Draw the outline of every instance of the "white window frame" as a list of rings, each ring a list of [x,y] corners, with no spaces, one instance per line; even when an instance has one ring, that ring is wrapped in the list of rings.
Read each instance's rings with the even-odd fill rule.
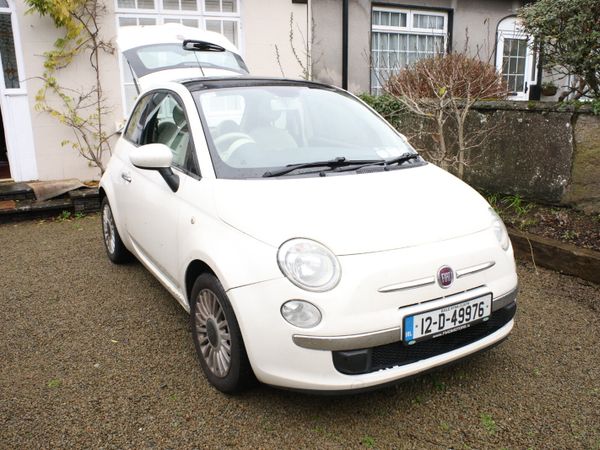
[[[373,6],[371,13],[371,44],[372,42],[372,34],[377,32],[386,33],[392,33],[412,35],[439,36],[443,38],[443,52],[446,52],[448,48],[448,24],[449,16],[448,12],[439,10],[425,10],[417,9]],[[377,25],[373,23],[373,12],[389,12],[406,14],[406,26]],[[443,29],[421,28],[414,27],[414,15],[426,15],[444,18],[443,25]],[[378,84],[372,78],[372,72],[370,72],[370,89],[372,94]],[[371,55],[373,55],[373,47],[370,48]]]
[[[404,32],[408,32],[416,34],[424,34],[429,35],[433,34],[438,35],[444,35],[447,39],[448,27],[448,14],[449,13],[437,10],[424,10],[387,7],[374,6],[371,12],[383,12],[402,13],[407,15],[407,27],[395,26],[376,25],[372,23],[372,13],[371,16],[371,25],[372,31],[395,32],[393,31]],[[444,18],[444,25],[443,29],[417,28],[413,26],[414,20],[414,15],[426,15],[440,17]]]
[[[18,76],[19,78],[19,88],[9,88],[4,85],[4,74],[3,69],[0,74],[3,77],[2,82],[3,89],[5,90],[7,95],[21,95],[27,93],[26,86],[26,80],[22,54],[23,56],[20,35],[21,34],[14,30],[19,30],[18,26],[16,8],[12,0],[7,0],[8,4],[8,7],[0,7],[0,13],[5,14],[10,16],[12,32],[13,34],[13,42],[16,60]],[[1,64],[0,60],[0,69],[2,69]]]
[[[0,12],[10,16],[16,62],[19,79],[19,88],[7,88],[5,85],[3,67],[0,59],[0,111],[2,116],[7,154],[12,179],[16,181],[23,181],[34,180],[38,178],[38,172],[30,108],[27,93],[27,79],[24,65],[22,45],[16,5],[14,0],[7,0],[8,7],[0,7]]]
[[[523,91],[513,93],[508,98],[512,100],[516,100],[525,101],[529,99],[529,94],[531,87],[537,84],[538,70],[536,62],[536,56],[532,50],[533,42],[533,38],[525,33],[516,16],[513,16],[502,19],[499,24],[498,29],[496,51],[496,70],[502,75],[504,45],[505,39],[514,39],[527,40],[527,45],[525,57],[524,78],[524,87]]]

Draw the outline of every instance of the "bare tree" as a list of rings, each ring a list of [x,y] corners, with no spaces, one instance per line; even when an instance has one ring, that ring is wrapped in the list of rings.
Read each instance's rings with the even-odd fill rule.
[[[467,126],[473,106],[479,100],[493,98],[505,98],[507,94],[507,87],[501,76],[491,64],[461,53],[451,53],[438,55],[421,60],[391,76],[382,84],[385,92],[395,98],[412,113],[430,122],[434,126],[431,135],[435,148],[428,152],[428,157],[445,169],[454,168],[461,179],[464,175],[464,169],[469,163],[472,150],[481,147],[492,133],[494,126],[482,117],[478,126]]]

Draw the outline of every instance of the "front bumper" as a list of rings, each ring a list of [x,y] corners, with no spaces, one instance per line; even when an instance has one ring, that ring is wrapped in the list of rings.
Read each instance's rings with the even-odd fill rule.
[[[257,377],[263,383],[297,390],[326,391],[361,390],[394,382],[463,358],[497,344],[508,336],[514,324],[511,313],[501,324],[473,338],[437,351],[423,352],[419,358],[400,361],[395,353],[401,346],[401,328],[403,317],[491,293],[493,297],[492,316],[515,303],[517,280],[512,252],[502,252],[492,234],[480,234],[435,244],[374,254],[364,254],[339,257],[344,272],[340,284],[331,291],[323,293],[306,292],[282,278],[231,289],[227,292],[239,323],[250,362]],[[280,314],[281,305],[292,298],[310,301],[321,310],[323,318],[320,324],[308,330],[299,329],[286,322]],[[476,270],[457,277],[450,289],[443,289],[435,283],[426,282],[433,269],[446,264],[456,269],[476,267],[490,261],[495,262],[484,270]],[[347,357],[342,353],[366,350],[371,353],[358,370],[345,370],[340,361]],[[419,284],[407,285],[402,280],[418,280]],[[423,342],[441,342],[442,337]],[[460,331],[446,336],[458,336]]]
[[[384,345],[348,351],[332,351],[334,365],[337,371],[350,375],[369,373],[377,371],[420,362],[436,356],[442,355],[476,342],[499,330],[512,321],[516,311],[516,301],[500,309],[495,310],[487,321],[475,324],[467,328],[436,338],[418,342],[413,345],[407,345],[399,341]]]
[[[295,344],[301,347],[316,350],[327,350],[337,352],[347,350],[351,350],[376,347],[401,341],[401,327],[394,327],[389,329],[357,334],[337,336],[319,336],[299,334],[294,334],[292,338]],[[516,302],[518,290],[517,288],[498,298],[494,299],[492,307],[492,312],[498,311]]]

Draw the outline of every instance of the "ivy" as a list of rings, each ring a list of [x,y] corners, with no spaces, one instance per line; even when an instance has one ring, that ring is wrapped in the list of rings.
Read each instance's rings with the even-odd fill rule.
[[[73,131],[74,138],[60,142],[61,148],[68,145],[104,173],[103,155],[111,153],[110,141],[112,134],[107,133],[104,121],[107,113],[110,109],[103,94],[100,62],[102,53],[113,54],[115,50],[110,43],[103,41],[100,35],[100,20],[105,12],[105,7],[101,0],[26,0],[28,7],[28,14],[36,13],[43,17],[49,17],[57,28],[64,30],[64,35],[56,39],[51,50],[44,52],[44,70],[42,75],[38,77],[42,82],[42,86],[35,95],[37,111],[45,112]],[[90,86],[77,89],[65,86],[60,81],[60,71],[67,68],[78,58],[87,60],[94,80]]]

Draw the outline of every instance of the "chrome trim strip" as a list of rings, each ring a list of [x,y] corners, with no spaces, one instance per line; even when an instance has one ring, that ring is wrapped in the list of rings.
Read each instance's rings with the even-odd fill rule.
[[[464,276],[476,273],[486,270],[492,267],[496,264],[495,261],[490,261],[485,263],[457,270],[456,271],[456,279],[460,278]]]
[[[513,290],[499,297],[493,299],[492,306],[492,312],[499,310],[516,301],[518,292],[518,284]]]
[[[386,286],[378,289],[378,292],[385,293],[401,290],[424,286],[436,283],[435,282],[435,276],[424,278],[410,281],[391,285]]]
[[[339,336],[318,336],[296,335],[292,336],[293,342],[297,345],[304,348],[318,350],[337,351],[350,350],[373,347],[387,344],[401,340],[401,327],[397,327],[379,331],[351,335]]]
[[[378,289],[378,292],[385,293],[420,287],[436,283],[435,282],[435,276],[428,277],[401,283],[385,286]],[[455,271],[456,279],[486,270],[492,267],[496,264],[493,260],[485,263],[480,264],[461,269]]]

